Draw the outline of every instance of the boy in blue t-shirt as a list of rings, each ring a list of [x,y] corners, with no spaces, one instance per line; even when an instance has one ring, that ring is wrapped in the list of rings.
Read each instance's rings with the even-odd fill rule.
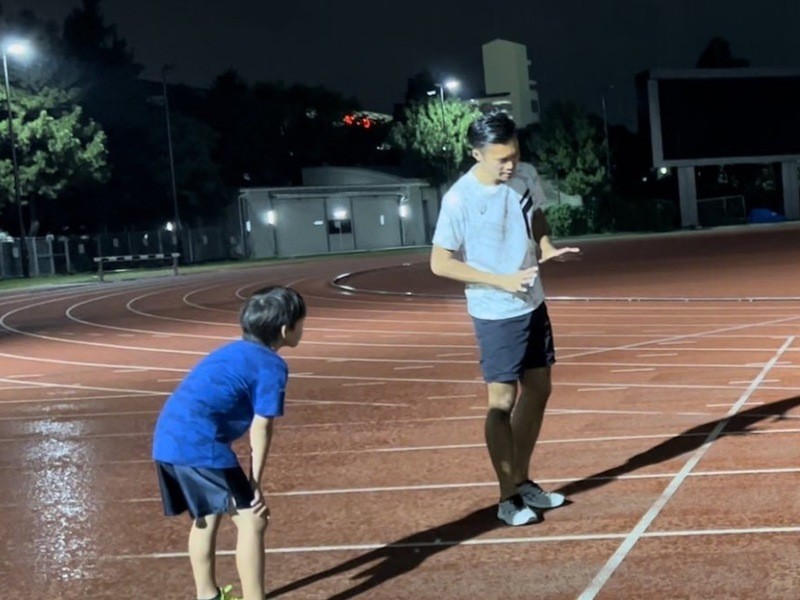
[[[170,516],[188,511],[193,520],[189,538],[189,553],[198,599],[222,599],[222,593],[215,579],[215,556],[216,536],[222,515],[230,513],[238,531],[236,562],[243,591],[243,600],[264,600],[264,535],[269,517],[269,510],[261,487],[264,468],[272,437],[274,417],[283,416],[285,391],[288,375],[287,363],[276,353],[283,346],[295,347],[301,340],[306,309],[303,298],[293,289],[282,287],[270,287],[256,292],[247,300],[239,315],[244,338],[215,350],[194,367],[166,402],[156,422],[152,455],[155,459],[165,515]],[[249,430],[252,455],[249,476],[241,467],[231,445]]]

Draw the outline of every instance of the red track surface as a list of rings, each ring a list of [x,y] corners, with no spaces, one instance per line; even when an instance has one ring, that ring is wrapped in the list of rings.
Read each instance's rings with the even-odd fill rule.
[[[267,470],[273,521],[268,534],[268,580],[272,598],[609,598],[799,598],[800,594],[800,503],[797,499],[800,459],[800,227],[787,226],[587,243],[580,263],[548,265],[542,271],[549,296],[594,298],[550,301],[559,361],[554,372],[555,388],[534,462],[534,476],[547,487],[565,490],[572,504],[548,513],[543,523],[523,528],[501,527],[494,514],[497,491],[482,437],[485,398],[472,333],[457,287],[428,275],[423,252],[300,262],[172,278],[0,295],[0,506],[0,578],[8,598],[193,598],[186,548],[187,520],[162,518],[149,452],[152,427],[161,404],[183,374],[209,350],[237,336],[236,312],[241,298],[266,283],[294,284],[311,306],[304,343],[286,354],[292,373],[285,418],[281,419]],[[219,582],[235,582],[232,526],[220,531]],[[358,289],[426,293],[428,297],[346,292],[329,284],[340,273],[356,273],[344,283]],[[642,302],[611,298],[672,298]],[[731,298],[774,298],[742,303]]]

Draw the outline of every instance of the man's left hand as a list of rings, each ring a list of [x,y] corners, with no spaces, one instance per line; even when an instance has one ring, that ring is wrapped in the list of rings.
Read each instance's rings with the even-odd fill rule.
[[[577,247],[569,247],[557,248],[551,245],[545,245],[542,249],[541,258],[539,259],[539,263],[543,263],[552,260],[558,262],[564,262],[572,260],[577,260],[581,255],[581,250]]]

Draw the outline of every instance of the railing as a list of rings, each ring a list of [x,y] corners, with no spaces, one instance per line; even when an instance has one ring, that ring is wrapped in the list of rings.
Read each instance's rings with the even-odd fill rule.
[[[223,228],[205,228],[201,229],[185,229],[179,238],[175,233],[161,230],[74,236],[57,236],[31,237],[25,238],[28,271],[31,277],[94,272],[98,268],[95,259],[99,257],[165,254],[170,257],[174,253],[180,253],[182,264],[194,264],[217,260],[229,260],[243,258],[243,245],[238,233],[232,233]],[[18,278],[23,274],[19,239],[6,238],[0,242],[0,278]]]

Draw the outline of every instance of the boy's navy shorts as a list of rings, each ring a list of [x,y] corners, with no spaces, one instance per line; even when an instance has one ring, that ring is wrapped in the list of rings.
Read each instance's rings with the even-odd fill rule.
[[[164,512],[168,516],[179,515],[187,510],[194,520],[213,514],[227,514],[234,508],[249,509],[254,497],[254,493],[247,476],[240,467],[222,469],[190,467],[155,461]]]
[[[520,316],[507,319],[491,320],[472,318],[480,350],[480,364],[484,379],[488,383],[511,383],[520,380],[524,372],[529,369],[548,367],[556,362],[553,335],[546,306],[543,302],[533,311]]]

